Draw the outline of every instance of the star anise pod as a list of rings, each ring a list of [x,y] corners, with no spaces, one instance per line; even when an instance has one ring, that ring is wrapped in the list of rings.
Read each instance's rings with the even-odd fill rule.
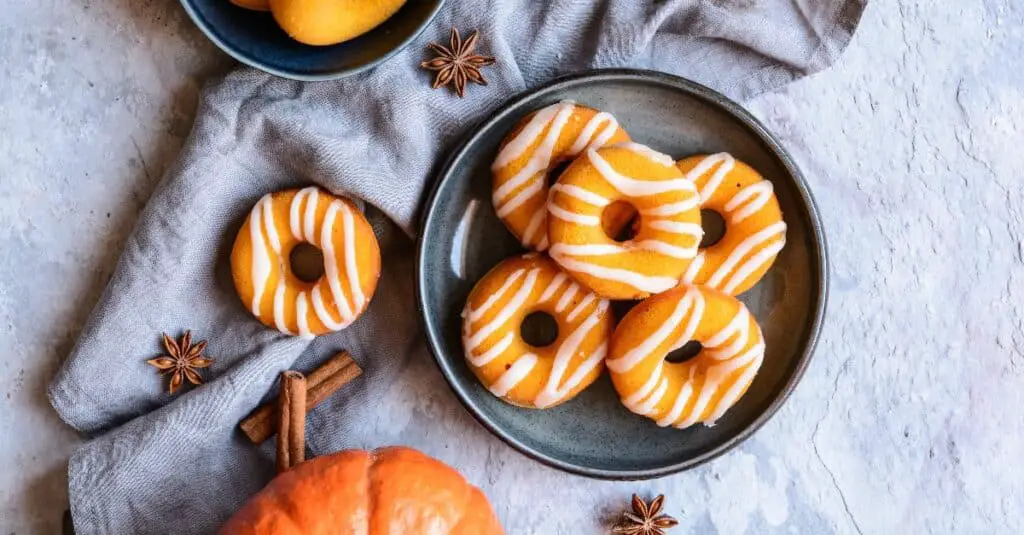
[[[193,345],[190,331],[185,331],[181,341],[177,342],[165,333],[163,335],[163,343],[167,354],[145,361],[156,368],[163,374],[171,374],[169,386],[169,393],[173,395],[182,386],[184,378],[194,385],[203,385],[203,379],[196,370],[206,368],[213,364],[214,359],[203,356],[203,352],[207,345],[207,341],[201,341]]]
[[[457,29],[453,27],[451,31],[449,48],[437,43],[428,43],[428,49],[436,53],[437,57],[421,63],[421,68],[436,72],[432,87],[436,89],[442,86],[451,85],[460,98],[464,96],[466,85],[469,81],[481,85],[487,85],[487,81],[479,70],[483,67],[495,64],[495,58],[474,53],[479,37],[479,31],[475,31],[463,42]]]
[[[663,508],[664,495],[659,495],[648,505],[635,493],[632,497],[632,512],[626,512],[621,523],[613,528],[612,533],[626,535],[665,535],[665,530],[678,525],[677,520],[665,514],[659,514]]]

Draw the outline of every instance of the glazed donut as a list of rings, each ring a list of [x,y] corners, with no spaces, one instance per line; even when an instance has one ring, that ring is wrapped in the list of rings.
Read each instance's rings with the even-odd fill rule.
[[[284,333],[308,338],[346,328],[365,311],[376,289],[381,267],[379,246],[372,229],[363,215],[351,201],[314,187],[267,194],[257,202],[237,235],[231,255],[231,268],[236,289],[242,301],[261,322]],[[324,258],[324,274],[316,282],[304,282],[293,273],[290,260],[292,249],[302,242],[321,248]]]
[[[655,420],[658,426],[684,428],[701,421],[710,426],[741,398],[751,383],[763,360],[765,347],[761,330],[744,305],[735,298],[709,288],[685,285],[643,301],[626,314],[614,333],[607,363],[613,383],[625,406],[633,412]],[[694,358],[680,363],[665,362],[669,353],[691,340],[699,341],[704,347]]]
[[[506,138],[492,167],[493,181],[492,201],[499,218],[526,248],[541,251],[548,247],[546,202],[548,197],[549,175],[555,167],[574,158],[586,149],[630,140],[628,136],[612,115],[566,101],[546,107],[524,118]]]
[[[672,158],[636,143],[625,143],[589,151],[569,166],[552,189],[549,205],[548,234],[551,241],[550,255],[563,269],[600,296],[611,299],[638,299],[667,290],[677,285],[697,253],[703,233],[700,223],[699,200],[693,182],[684,177]],[[635,235],[627,241],[615,241],[601,224],[607,208],[625,204],[640,212]]]
[[[608,302],[583,288],[564,273],[548,258],[530,253],[502,261],[480,280],[470,294],[463,311],[463,344],[467,363],[475,375],[493,394],[514,405],[531,408],[549,408],[571,399],[595,380],[602,373],[609,340],[614,327],[614,318]],[[532,312],[545,312],[555,318],[559,333],[554,342],[544,347],[533,347],[521,338],[520,330],[523,320]]]
[[[709,286],[730,295],[738,295],[752,287],[764,276],[785,244],[786,226],[771,182],[765,179],[751,167],[726,153],[689,157],[676,164],[698,188],[702,208],[717,211],[725,220],[725,233],[719,242],[701,250],[682,278],[682,282]]]

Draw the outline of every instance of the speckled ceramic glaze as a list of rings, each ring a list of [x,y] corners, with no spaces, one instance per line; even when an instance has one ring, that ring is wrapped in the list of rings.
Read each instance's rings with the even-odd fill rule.
[[[235,6],[228,0],[180,0],[183,6],[200,29],[220,48],[243,63],[279,76],[306,81],[334,79],[370,68],[389,58],[407,45],[423,30],[440,8],[444,0],[409,0],[397,13],[375,29],[355,39],[332,46],[308,46],[291,39],[277,24],[269,13],[252,11]]]
[[[655,477],[690,468],[727,451],[752,434],[780,407],[800,378],[812,354],[824,314],[827,292],[825,244],[814,203],[797,168],[775,139],[748,112],[716,92],[686,80],[659,73],[639,71],[599,71],[565,78],[513,100],[475,130],[443,169],[425,208],[417,261],[418,299],[429,344],[444,375],[461,401],[479,421],[507,443],[535,459],[564,470],[593,477],[624,479]],[[518,120],[535,110],[565,99],[613,113],[636,141],[675,156],[726,151],[751,165],[773,183],[788,226],[787,245],[770,271],[755,288],[740,296],[763,328],[767,346],[765,360],[749,391],[713,428],[699,425],[683,430],[661,428],[624,408],[606,376],[565,405],[547,410],[525,410],[502,402],[483,388],[465,364],[460,334],[462,305],[475,282],[501,260],[523,249],[497,218],[491,204],[491,177],[489,168],[502,139]]]

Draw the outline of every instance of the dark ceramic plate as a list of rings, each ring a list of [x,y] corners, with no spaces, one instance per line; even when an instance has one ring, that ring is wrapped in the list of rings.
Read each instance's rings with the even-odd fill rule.
[[[811,356],[823,318],[827,293],[825,244],[814,203],[797,168],[778,142],[743,108],[710,89],[670,75],[641,71],[599,71],[561,79],[511,101],[474,131],[441,172],[427,205],[418,247],[417,296],[429,344],[445,377],[466,408],[485,426],[516,449],[544,463],[573,473],[600,478],[629,479],[656,477],[687,469],[720,455],[747,438],[770,418],[795,387]],[[606,375],[574,399],[556,408],[541,411],[518,408],[500,401],[481,386],[465,364],[460,335],[460,312],[474,283],[499,261],[523,250],[497,218],[492,207],[490,166],[501,141],[517,121],[536,109],[568,98],[614,114],[635,140],[674,156],[727,151],[753,166],[774,184],[788,226],[787,245],[770,271],[756,287],[741,296],[763,328],[767,346],[765,361],[748,392],[714,427],[694,426],[686,430],[664,429],[624,408]]]
[[[235,6],[228,0],[181,0],[182,5],[200,29],[221,49],[243,63],[279,76],[306,81],[314,81],[334,79],[370,68],[391,57],[412,41],[426,26],[441,7],[443,0],[409,0],[395,15],[373,30],[353,40],[333,46],[318,47],[306,45],[293,40],[278,26],[269,13],[257,12]]]

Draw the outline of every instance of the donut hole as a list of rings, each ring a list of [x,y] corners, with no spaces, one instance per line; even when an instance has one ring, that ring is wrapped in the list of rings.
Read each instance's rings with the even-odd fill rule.
[[[605,207],[601,216],[601,221],[602,227],[606,235],[612,240],[620,243],[628,241],[634,238],[639,231],[640,225],[640,216],[638,210],[631,204],[625,201],[620,200],[612,203]]]
[[[573,161],[572,159],[566,159],[566,160],[558,163],[549,169],[547,177],[547,182],[549,187],[555,184],[564,171],[570,166]]]
[[[710,209],[702,209],[700,213],[701,217],[701,226],[704,232],[699,247],[703,249],[715,245],[724,237],[726,224],[723,216],[717,211]]]
[[[324,257],[322,252],[319,248],[307,243],[300,243],[293,248],[289,255],[289,260],[292,273],[300,280],[307,283],[312,283],[318,281],[324,274]]]
[[[696,357],[704,347],[699,341],[691,340],[682,346],[670,352],[665,359],[666,362],[676,364],[686,362]]]
[[[551,314],[540,311],[528,314],[524,319],[520,327],[520,335],[524,342],[533,347],[540,348],[549,346],[555,342],[558,336],[558,325],[556,320]]]

